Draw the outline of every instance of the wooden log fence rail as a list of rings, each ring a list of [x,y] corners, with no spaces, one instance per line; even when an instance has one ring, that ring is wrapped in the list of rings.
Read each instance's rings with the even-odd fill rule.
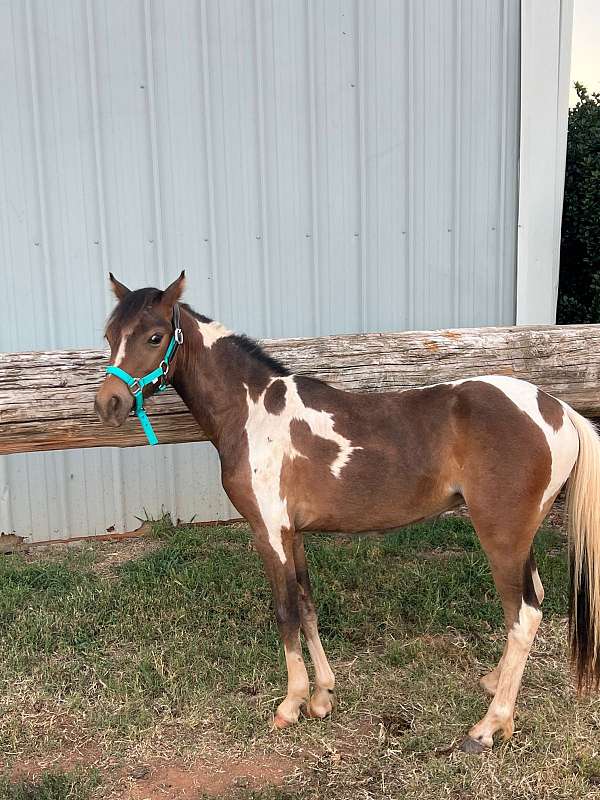
[[[344,389],[367,392],[390,391],[485,374],[502,374],[527,379],[562,399],[587,416],[600,416],[600,325],[501,327],[414,332],[345,335],[262,341],[266,350],[285,364],[292,372],[318,377]],[[93,408],[93,397],[103,378],[108,354],[102,350],[66,350],[62,351],[0,354],[0,454],[47,450],[107,446],[128,447],[147,443],[138,421],[133,416],[119,429],[105,427],[97,420]],[[173,390],[147,402],[152,423],[161,444],[203,441],[206,437]]]

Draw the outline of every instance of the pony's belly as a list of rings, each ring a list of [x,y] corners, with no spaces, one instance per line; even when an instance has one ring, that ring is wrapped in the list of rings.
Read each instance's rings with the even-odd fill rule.
[[[295,524],[298,530],[313,530],[334,531],[352,533],[389,529],[403,526],[436,516],[461,504],[464,499],[452,491],[448,490],[444,492],[434,492],[418,499],[397,492],[396,496],[378,494],[370,498],[350,496],[340,497],[337,502],[324,506],[315,498],[303,498],[297,505],[295,511]]]

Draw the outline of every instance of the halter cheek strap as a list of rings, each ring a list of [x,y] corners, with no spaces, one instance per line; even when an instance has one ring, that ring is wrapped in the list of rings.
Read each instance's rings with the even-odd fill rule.
[[[179,307],[176,303],[173,309],[173,335],[163,358],[161,362],[157,368],[144,376],[139,378],[134,378],[119,367],[112,365],[106,368],[106,372],[119,378],[127,385],[134,398],[134,412],[138,418],[150,445],[158,445],[158,440],[144,408],[144,401],[143,390],[147,385],[159,383],[157,391],[161,392],[166,390],[169,386],[166,380],[170,364],[177,349],[183,342],[183,333],[180,326],[180,318]]]

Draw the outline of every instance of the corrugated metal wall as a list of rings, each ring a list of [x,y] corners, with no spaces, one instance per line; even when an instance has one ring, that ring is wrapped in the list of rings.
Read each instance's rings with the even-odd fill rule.
[[[102,0],[0,0],[0,265],[3,287],[0,309],[0,347],[6,351],[100,345],[104,319],[112,304],[105,280],[109,268],[130,286],[165,285],[184,266],[190,279],[187,299],[198,309],[254,336],[277,336],[514,322],[515,296],[519,82],[519,0]],[[137,517],[160,515],[162,508],[181,518],[211,519],[236,515],[219,488],[217,459],[209,445],[15,455],[0,461],[0,528],[41,540],[135,528]]]

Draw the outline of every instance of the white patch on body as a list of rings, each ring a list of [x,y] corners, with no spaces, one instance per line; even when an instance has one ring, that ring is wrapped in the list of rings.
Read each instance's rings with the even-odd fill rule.
[[[454,382],[454,386],[469,381],[482,381],[494,386],[504,393],[519,409],[528,415],[531,419],[544,433],[551,455],[551,476],[540,502],[540,510],[557,493],[568,478],[576,462],[579,450],[579,438],[577,432],[567,416],[563,406],[563,418],[561,427],[557,430],[547,423],[540,411],[537,397],[538,387],[528,382],[507,376],[492,375],[488,376],[470,378]]]
[[[232,335],[232,332],[219,322],[217,321],[213,321],[206,323],[199,320],[198,319],[197,324],[203,338],[203,343],[205,347],[210,349],[215,342],[222,338]]]
[[[338,454],[329,467],[333,477],[339,478],[342,470],[354,450],[361,450],[334,429],[334,418],[332,414],[305,406],[301,399],[293,376],[272,378],[268,386],[276,380],[283,382],[286,386],[285,405],[280,414],[273,414],[267,411],[264,404],[266,389],[254,402],[246,385],[248,413],[245,429],[247,434],[252,486],[272,546],[283,564],[286,560],[282,544],[281,529],[291,527],[287,506],[287,499],[280,496],[280,484],[282,464],[285,457],[291,460],[304,456],[292,445],[290,427],[292,420],[305,421],[313,434],[336,443],[339,448]]]
[[[115,358],[114,365],[118,367],[123,361],[125,357],[126,346],[130,334],[130,330],[129,332],[123,332],[117,353]]]

